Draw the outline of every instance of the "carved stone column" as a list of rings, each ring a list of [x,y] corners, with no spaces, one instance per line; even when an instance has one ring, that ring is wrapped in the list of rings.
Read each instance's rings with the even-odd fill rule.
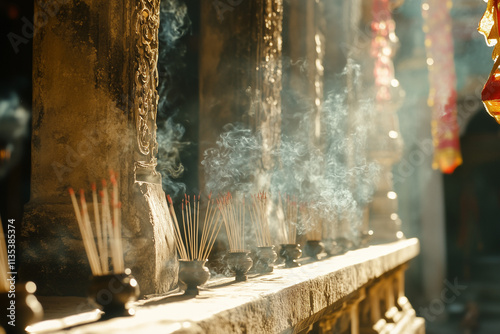
[[[287,120],[286,126],[282,130],[284,134],[297,136],[304,139],[310,147],[322,148],[321,125],[321,113],[324,101],[324,73],[323,62],[326,41],[325,36],[325,26],[326,26],[323,0],[309,1],[292,0],[285,3],[284,9],[285,13],[283,33],[284,78],[283,83],[283,89],[285,97],[283,101],[283,118]],[[305,118],[307,121],[306,125],[300,124]]]
[[[201,32],[201,51],[202,57],[200,63],[200,125],[200,162],[206,149],[214,145],[224,125],[236,122],[244,122],[254,129],[259,129],[262,135],[262,176],[257,179],[256,188],[262,190],[269,186],[269,177],[264,173],[272,167],[271,151],[279,145],[281,129],[281,85],[282,67],[281,62],[283,5],[281,0],[267,0],[245,1],[202,1],[201,6],[201,20],[203,28]],[[204,185],[203,173],[200,173],[200,185]]]
[[[34,36],[32,172],[31,200],[25,208],[20,247],[22,251],[21,278],[35,281],[43,294],[84,294],[90,271],[67,190],[68,186],[90,190],[90,183],[108,177],[110,168],[119,173],[120,196],[122,211],[125,263],[137,278],[143,293],[165,292],[176,282],[176,270],[173,231],[159,174],[155,171],[157,150],[156,133],[158,33],[160,0],[128,0],[117,2],[81,1],[61,3],[56,15],[48,17],[44,24],[35,24],[37,28]],[[43,12],[40,3],[35,3],[35,18],[46,17],[37,13]]]
[[[370,2],[371,22],[372,34],[371,53],[374,61],[373,70],[376,117],[371,132],[370,144],[368,148],[370,157],[380,164],[380,179],[370,207],[370,227],[373,232],[373,243],[394,241],[404,238],[401,228],[401,222],[397,214],[398,206],[397,195],[394,190],[392,168],[395,163],[401,158],[403,145],[399,132],[399,121],[396,113],[401,104],[404,94],[401,90],[399,83],[395,76],[392,58],[394,57],[399,42],[395,32],[395,23],[392,17],[390,0],[378,0]]]

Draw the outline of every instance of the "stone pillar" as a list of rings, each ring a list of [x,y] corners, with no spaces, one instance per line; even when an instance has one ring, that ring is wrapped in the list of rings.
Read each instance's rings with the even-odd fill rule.
[[[371,129],[371,135],[368,148],[370,157],[379,163],[380,169],[380,178],[369,211],[370,218],[369,223],[373,234],[372,239],[373,243],[395,241],[404,237],[401,227],[401,221],[397,214],[398,206],[397,195],[394,190],[392,169],[394,164],[401,159],[403,145],[399,131],[399,121],[397,115],[397,111],[401,105],[404,94],[400,88],[399,81],[395,78],[392,58],[394,57],[399,41],[395,33],[395,23],[392,17],[390,0],[376,0],[369,4],[372,32],[371,52],[373,59],[374,95],[376,112],[375,121]]]
[[[33,119],[31,200],[26,206],[21,236],[22,261],[21,270],[22,279],[35,280],[42,294],[84,295],[90,271],[67,190],[69,186],[90,191],[90,184],[108,178],[110,168],[119,174],[125,259],[125,265],[131,268],[139,283],[143,293],[167,292],[177,281],[173,229],[161,184],[161,176],[155,171],[157,150],[156,133],[158,33],[160,0],[128,0],[117,2],[99,2],[83,0],[73,2],[61,0],[52,10],[53,15],[44,15],[48,12],[42,2],[36,1],[33,70]]]
[[[270,152],[279,145],[281,129],[281,83],[282,69],[281,62],[283,5],[281,0],[239,1],[202,1],[201,6],[201,48],[200,52],[203,56],[200,61],[200,125],[200,158],[202,162],[205,150],[213,146],[224,126],[229,123],[244,122],[254,129],[260,129],[263,138],[262,177],[257,180],[256,189],[263,190],[270,184],[265,172],[272,167]],[[205,185],[203,173],[200,173],[200,184]]]
[[[284,70],[283,89],[285,97],[283,101],[283,118],[287,118],[286,126],[282,130],[284,134],[299,136],[306,139],[309,146],[321,149],[323,144],[321,134],[321,112],[324,101],[323,80],[323,61],[325,50],[325,28],[324,5],[323,0],[309,1],[291,0],[285,4],[284,9],[285,13],[283,33],[283,52],[285,65]],[[304,133],[304,125],[299,129],[300,124],[306,117],[295,117],[298,115],[310,109],[306,124],[307,133]]]

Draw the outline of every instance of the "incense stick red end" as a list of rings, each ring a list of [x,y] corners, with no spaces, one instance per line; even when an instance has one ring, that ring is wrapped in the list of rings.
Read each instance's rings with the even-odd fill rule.
[[[173,202],[170,196],[170,195],[167,194],[167,202],[168,200],[169,204],[173,204]]]
[[[74,195],[75,193],[73,189],[74,188],[69,187],[71,188],[68,188],[69,193],[70,195]]]
[[[92,191],[96,191],[96,184],[94,181],[91,185]]]

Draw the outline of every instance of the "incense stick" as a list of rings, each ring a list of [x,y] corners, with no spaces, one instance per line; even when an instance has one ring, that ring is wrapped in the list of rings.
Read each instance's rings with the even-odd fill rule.
[[[97,188],[95,183],[92,183],[91,187],[92,189],[93,208],[94,212],[94,219],[96,227],[97,244],[98,246],[99,254],[99,258],[101,265],[101,269],[104,271],[108,271],[104,269],[106,265],[106,260],[103,256],[104,246],[102,235],[102,232],[100,219],[99,212],[99,206],[97,196]]]
[[[278,196],[278,222],[280,226],[280,231],[282,238],[282,244],[296,244],[296,237],[298,218],[298,207],[296,199],[287,195],[284,199],[280,193]]]
[[[245,251],[244,244],[244,235],[245,205],[244,198],[240,201],[234,199],[232,195],[229,193],[218,201],[218,207],[221,213],[224,222],[229,243],[230,252],[240,252]]]
[[[300,222],[302,227],[305,231],[305,235],[308,240],[322,240],[323,236],[323,220],[311,203],[300,203]]]
[[[210,254],[222,224],[220,218],[220,214],[213,205],[213,201],[210,194],[208,200],[203,221],[203,226],[200,226],[200,214],[201,196],[193,195],[193,206],[191,206],[191,196],[186,195],[182,202],[181,210],[182,224],[182,228],[177,218],[171,197],[167,194],[167,200],[169,204],[169,210],[174,223],[174,231],[176,246],[180,259],[191,261],[197,260],[202,261],[206,260]],[[201,236],[198,235],[201,227]]]
[[[118,201],[119,191],[115,173],[111,171],[112,195],[112,201],[109,200],[107,185],[106,181],[102,179],[102,190],[98,192],[101,201],[99,205],[97,194],[97,188],[94,182],[92,185],[92,206],[94,213],[94,219],[93,224],[91,223],[84,189],[80,189],[80,206],[78,203],[74,190],[69,187],[69,192],[85,250],[93,275],[103,275],[111,273],[109,263],[111,259],[113,273],[120,273],[124,272],[123,250],[121,232],[121,202]],[[111,251],[111,257],[109,257],[108,247]]]
[[[112,197],[113,201],[112,205],[113,209],[113,237],[114,235],[113,242],[117,255],[116,259],[116,266],[115,270],[119,272],[124,272],[123,255],[122,251],[123,247],[122,245],[121,230],[121,223],[120,210],[121,204],[118,199],[119,194],[118,185],[114,171],[110,171],[110,180],[112,184]]]
[[[267,195],[263,192],[252,196],[252,203],[250,213],[251,218],[255,228],[257,240],[257,245],[260,247],[272,246],[271,236],[267,216],[267,210],[268,206]]]

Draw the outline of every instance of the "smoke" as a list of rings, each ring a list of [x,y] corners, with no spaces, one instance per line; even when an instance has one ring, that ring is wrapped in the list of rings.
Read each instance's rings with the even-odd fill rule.
[[[201,163],[204,167],[206,178],[206,188],[216,194],[223,194],[230,191],[234,193],[248,193],[252,191],[260,168],[262,153],[262,142],[260,134],[254,132],[240,124],[228,124],[223,128],[223,132],[216,143],[216,147],[209,149],[204,152],[204,158]]]
[[[184,171],[184,167],[180,159],[180,151],[191,144],[182,140],[186,129],[175,120],[179,113],[179,106],[182,96],[175,83],[179,83],[183,76],[182,71],[185,67],[184,58],[186,51],[186,46],[181,42],[181,38],[190,32],[191,22],[189,18],[186,5],[183,1],[175,0],[162,0],[160,7],[159,52],[158,66],[159,80],[158,94],[159,92],[158,115],[157,121],[158,161],[157,170],[162,174],[162,188],[174,198],[186,192],[186,184],[175,180],[181,176]]]
[[[269,153],[273,160],[273,168],[263,171],[261,164],[262,150],[262,134],[259,130],[253,131],[242,125],[226,125],[215,146],[205,151],[203,162],[207,189],[215,193],[230,192],[248,194],[269,190],[275,202],[279,194],[294,196],[299,202],[306,203],[319,215],[332,225],[337,218],[347,222],[342,235],[355,243],[359,242],[362,217],[365,208],[372,198],[378,177],[379,166],[368,158],[367,145],[370,125],[374,116],[373,100],[370,94],[365,98],[359,98],[354,101],[348,101],[349,92],[346,87],[329,93],[322,107],[322,125],[321,132],[322,144],[311,144],[311,134],[315,110],[313,104],[306,108],[302,102],[300,110],[293,112],[288,111],[283,112],[283,129],[279,146]],[[355,82],[359,80],[359,66],[350,63],[339,79],[345,81],[348,73],[352,74]],[[270,189],[256,189],[256,181],[262,171],[270,177]],[[357,89],[356,83],[353,89]]]
[[[352,91],[348,91],[349,84],[343,84],[343,89],[339,91],[332,91],[328,96],[324,104],[323,113],[324,120],[323,135],[326,139],[325,156],[325,169],[324,186],[320,200],[324,212],[335,214],[340,218],[341,224],[347,222],[348,226],[342,226],[344,237],[356,243],[358,242],[363,213],[366,206],[371,200],[377,183],[380,169],[377,163],[369,158],[369,153],[367,147],[371,126],[374,122],[375,112],[373,94],[366,88],[361,94],[361,85],[360,66],[349,60],[345,69],[339,78],[341,81],[352,80]],[[349,96],[355,96],[355,99],[349,100]]]
[[[12,166],[13,166],[18,162],[22,155],[22,141],[28,134],[28,130],[30,115],[28,111],[24,108],[21,105],[19,97],[16,93],[11,92],[1,98],[0,99],[0,179],[5,176]]]

